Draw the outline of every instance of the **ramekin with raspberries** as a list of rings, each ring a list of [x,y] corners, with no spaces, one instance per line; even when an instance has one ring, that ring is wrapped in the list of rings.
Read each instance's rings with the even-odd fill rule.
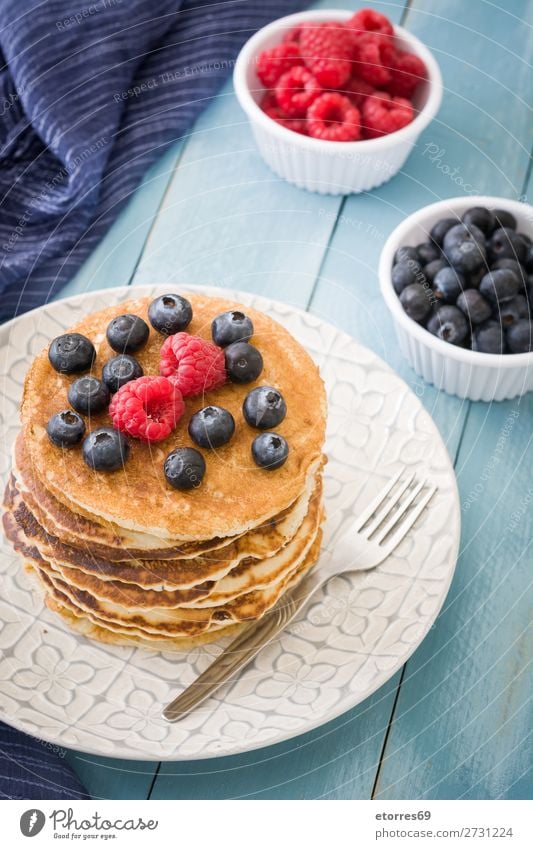
[[[267,163],[276,173],[300,187],[321,193],[340,194],[367,191],[390,179],[401,168],[419,135],[437,113],[442,95],[442,81],[439,69],[432,55],[420,41],[400,27],[396,27],[383,15],[371,9],[362,9],[355,13],[333,10],[300,13],[277,20],[254,35],[239,53],[234,73],[235,90],[240,103],[249,118],[260,152]]]

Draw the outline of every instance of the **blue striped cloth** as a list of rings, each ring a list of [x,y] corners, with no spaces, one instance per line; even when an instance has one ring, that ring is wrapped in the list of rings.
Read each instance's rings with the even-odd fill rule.
[[[7,725],[0,723],[0,799],[23,799],[28,800],[51,799],[77,799],[90,798],[74,773],[63,760],[67,750],[20,733]]]
[[[182,137],[228,75],[240,46],[255,30],[271,20],[305,5],[299,0],[89,0],[0,0],[0,200],[0,321],[45,302],[68,281],[109,228],[151,164],[169,143]]]
[[[252,33],[267,22],[305,5],[297,0],[110,0],[0,0],[0,321],[44,303],[68,281],[109,228],[151,164],[171,142],[182,137],[228,75],[239,48]],[[37,799],[84,798],[85,791],[74,774],[49,746],[0,723],[0,798]]]

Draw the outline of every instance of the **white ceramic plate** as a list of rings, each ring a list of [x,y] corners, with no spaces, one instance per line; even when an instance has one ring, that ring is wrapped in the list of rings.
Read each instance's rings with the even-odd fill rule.
[[[194,759],[241,752],[285,740],[316,727],[358,704],[380,687],[406,662],[432,625],[444,601],[454,572],[460,535],[460,514],[455,475],[437,428],[414,394],[377,356],[329,324],[285,304],[238,292],[224,291],[227,296],[265,311],[290,330],[317,361],[328,389],[329,408],[325,494],[327,514],[325,545],[345,522],[358,512],[402,464],[427,476],[440,488],[429,509],[394,554],[374,571],[332,580],[310,608],[235,681],[180,723],[170,725],[160,717],[161,708],[204,669],[225,645],[224,641],[181,654],[106,646],[71,633],[33,592],[16,556],[4,541],[0,571],[0,715],[8,723],[43,740],[95,754],[149,760]],[[0,329],[0,472],[4,481],[10,469],[10,448],[18,428],[18,407],[24,375],[34,354],[87,313],[135,296],[162,294],[165,286],[109,289],[56,302],[17,318]],[[221,290],[202,289],[208,293],[221,295]]]

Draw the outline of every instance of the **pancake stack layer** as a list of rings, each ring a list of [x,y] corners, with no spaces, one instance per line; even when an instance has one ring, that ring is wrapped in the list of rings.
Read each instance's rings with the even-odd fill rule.
[[[131,453],[123,468],[112,473],[96,472],[84,463],[80,447],[61,449],[49,442],[45,426],[52,415],[69,407],[67,392],[73,378],[53,371],[46,349],[35,359],[27,376],[21,410],[22,427],[15,444],[12,474],[4,494],[4,531],[45,595],[46,603],[72,627],[89,637],[110,643],[136,645],[163,650],[182,649],[220,637],[261,616],[315,564],[319,554],[323,516],[321,480],[326,409],[324,389],[317,369],[308,355],[287,331],[263,313],[225,300],[188,294],[194,315],[187,332],[210,340],[212,319],[218,314],[237,307],[251,318],[255,327],[252,342],[261,352],[265,367],[256,381],[245,386],[233,383],[199,397],[186,399],[186,412],[168,439],[152,444],[129,438]],[[168,485],[163,472],[164,459],[173,448],[193,445],[187,430],[191,415],[210,403],[229,409],[237,423],[234,438],[218,449],[202,449],[207,471],[201,486],[185,493]],[[287,416],[276,429],[289,442],[289,458],[281,468],[267,471],[258,467],[251,458],[251,443],[258,432],[246,423],[241,412],[244,399],[251,388],[271,385],[281,392],[287,404]],[[149,299],[137,299],[89,315],[72,330],[90,338],[98,353],[91,372],[99,377],[104,363],[116,354],[106,342],[106,327],[117,314],[134,313],[147,321]],[[146,375],[157,375],[163,337],[152,328],[147,344],[135,354]],[[86,419],[87,432],[111,423],[107,411]]]

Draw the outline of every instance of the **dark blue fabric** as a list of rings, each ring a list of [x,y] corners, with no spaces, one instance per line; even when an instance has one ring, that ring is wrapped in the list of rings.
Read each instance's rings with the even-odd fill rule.
[[[0,0],[0,281],[0,320],[44,303],[68,281],[107,230],[140,181],[147,168],[171,141],[181,138],[230,72],[239,47],[254,31],[272,19],[303,7],[300,0],[93,0]]]
[[[76,776],[63,760],[66,753],[64,749],[25,735],[0,722],[0,799],[23,799],[27,800],[50,799],[58,800],[90,798]]]

